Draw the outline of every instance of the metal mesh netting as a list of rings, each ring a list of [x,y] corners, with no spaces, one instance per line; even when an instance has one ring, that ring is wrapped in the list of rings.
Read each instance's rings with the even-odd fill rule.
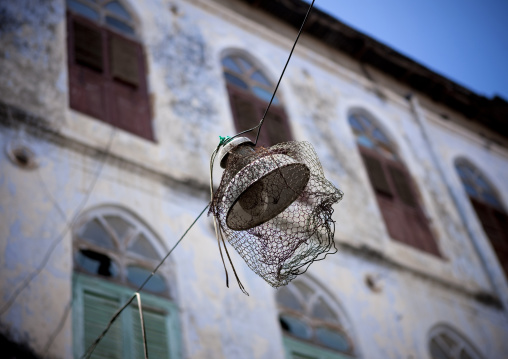
[[[274,287],[285,286],[298,275],[304,272],[313,261],[323,259],[326,254],[335,250],[334,237],[333,205],[342,199],[343,193],[325,178],[321,164],[311,144],[307,142],[286,142],[269,147],[252,150],[250,146],[238,146],[237,150],[229,153],[225,170],[218,188],[213,195],[210,211],[217,219],[219,229],[252,270]],[[248,147],[248,151],[239,149]]]

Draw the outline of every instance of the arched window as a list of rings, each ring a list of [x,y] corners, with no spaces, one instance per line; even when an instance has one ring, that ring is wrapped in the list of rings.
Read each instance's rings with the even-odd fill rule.
[[[135,20],[121,1],[101,0],[67,0],[67,27],[70,105],[71,108],[147,139],[153,140],[153,136],[146,79],[145,58],[142,47],[137,38]]]
[[[433,329],[430,334],[429,348],[430,354],[432,359],[480,359],[482,358],[477,350],[461,335],[447,326],[442,326],[442,325]]]
[[[74,340],[76,357],[80,357],[88,347],[103,330],[114,313],[126,302],[145,280],[161,259],[161,246],[155,235],[134,216],[123,210],[108,207],[95,210],[82,216],[73,231],[74,275],[73,313],[74,329]],[[144,318],[150,355],[159,358],[175,358],[177,352],[178,322],[176,306],[170,301],[172,294],[168,279],[168,267],[162,266],[141,292]],[[134,302],[118,319],[106,336],[95,349],[93,357],[124,358],[136,358],[143,357],[143,342],[138,309]]]
[[[480,171],[468,162],[460,158],[454,165],[459,176],[486,234],[489,239],[496,254],[502,266],[506,276],[508,279],[508,217],[494,188]]]
[[[362,112],[354,112],[349,117],[349,122],[352,128],[372,186],[375,192],[378,204],[382,213],[384,221],[391,238],[439,257],[439,250],[430,230],[428,222],[424,214],[413,182],[410,175],[392,143],[382,129],[367,115]]]
[[[257,125],[261,119],[271,98],[275,86],[268,78],[263,70],[250,61],[244,56],[236,54],[224,57],[222,60],[224,75],[226,80],[230,103],[236,129],[239,132],[249,129]],[[266,116],[259,139],[258,144],[265,147],[278,143],[292,140],[292,136],[287,117],[279,97],[275,96],[269,111]],[[256,135],[255,131],[245,134],[254,141]]]
[[[288,285],[277,290],[276,297],[279,310],[279,320],[284,336],[284,342],[288,358],[295,359],[305,358],[312,359],[342,359],[355,357],[355,352],[353,342],[348,332],[349,326],[345,322],[345,318],[339,311],[332,299],[314,283],[300,279],[296,279]]]

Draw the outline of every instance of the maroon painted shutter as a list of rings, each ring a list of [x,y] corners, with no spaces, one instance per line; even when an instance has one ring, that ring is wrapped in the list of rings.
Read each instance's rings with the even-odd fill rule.
[[[362,155],[371,184],[375,191],[377,199],[377,201],[390,237],[399,241],[403,241],[406,236],[404,229],[402,225],[401,218],[404,214],[397,202],[394,199],[382,162],[377,158],[362,151]]]
[[[136,87],[138,86],[140,81],[139,70],[139,63],[138,54],[139,50],[137,44],[117,36],[112,35],[111,38],[111,71],[113,78],[123,81]]]
[[[370,181],[376,193],[377,201],[379,205],[385,224],[390,235],[393,239],[424,251],[439,256],[439,250],[431,232],[426,218],[420,208],[412,186],[412,182],[409,176],[399,163],[395,163],[375,154],[368,150],[362,149],[361,153],[369,176]]]
[[[412,180],[407,172],[395,165],[389,164],[387,166],[389,176],[394,187],[398,203],[403,213],[400,219],[400,225],[404,227],[405,236],[403,242],[414,247],[435,255],[439,256],[439,249],[430,229],[428,221],[418,204],[418,201],[414,193]]]
[[[393,166],[388,165],[388,171],[391,178],[397,194],[400,200],[405,204],[412,207],[416,207],[417,202],[411,189],[410,178],[406,173],[399,169]]]
[[[150,140],[154,139],[151,121],[150,104],[146,82],[146,72],[142,47],[140,44],[100,27],[88,20],[68,13],[68,51],[69,73],[70,107],[81,112],[142,137]]]
[[[74,37],[74,46],[73,46],[75,62],[79,64],[103,72],[103,44],[102,33],[100,29],[74,21],[73,23]]]
[[[506,276],[508,279],[508,216],[504,213],[490,206],[471,198],[472,204],[487,236],[489,239],[502,267],[503,267]]]
[[[68,50],[69,72],[69,95],[70,107],[76,110],[96,118],[106,121],[108,117],[107,105],[105,97],[106,93],[106,88],[105,84],[106,80],[104,54],[104,31],[100,28],[87,21],[79,20],[69,15],[68,20]]]
[[[391,198],[381,194],[377,194],[377,200],[380,207],[381,212],[390,237],[398,241],[402,242],[406,242],[407,238],[407,234],[404,221],[405,214],[403,208],[395,201]]]
[[[507,214],[493,208],[494,217],[495,216],[499,231],[500,235],[496,244],[494,244],[495,250],[501,264],[504,270],[506,278],[508,279],[508,216]]]
[[[111,86],[111,91],[109,95],[109,102],[112,108],[112,122],[115,126],[147,139],[153,140],[153,134],[148,94],[147,91],[143,50],[141,45],[133,41],[124,38],[110,32],[108,34],[110,58]]]
[[[229,89],[230,99],[231,106],[235,123],[236,130],[239,132],[255,127],[259,122],[261,118],[256,102],[249,98],[249,96],[243,96],[232,89]],[[257,131],[252,131],[242,135],[247,137],[253,141],[255,141]]]
[[[293,140],[292,139],[287,121],[283,113],[280,112],[273,108],[268,111],[268,112],[265,118],[264,127],[266,127],[266,131],[269,141],[270,145],[285,142]]]
[[[389,185],[381,162],[376,158],[372,156],[362,153],[362,155],[367,171],[370,181],[375,191],[391,196],[392,192]]]

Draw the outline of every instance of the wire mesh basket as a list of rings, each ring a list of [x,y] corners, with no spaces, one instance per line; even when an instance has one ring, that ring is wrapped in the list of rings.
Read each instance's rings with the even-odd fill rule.
[[[216,218],[220,232],[229,242],[246,262],[249,267],[273,287],[283,286],[305,271],[312,262],[322,259],[329,253],[336,252],[334,241],[335,224],[332,219],[333,205],[342,199],[343,193],[325,178],[322,167],[315,151],[309,142],[288,142],[275,145],[269,148],[254,149],[247,141],[240,142],[236,147],[230,148],[221,160],[221,164],[225,169],[219,186],[213,195],[210,211]]]

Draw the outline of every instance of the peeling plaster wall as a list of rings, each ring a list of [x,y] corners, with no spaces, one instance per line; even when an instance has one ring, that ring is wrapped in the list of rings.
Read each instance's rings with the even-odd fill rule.
[[[291,30],[274,21],[270,29],[236,13],[227,4],[201,0],[158,0],[128,1],[138,23],[138,35],[145,48],[156,143],[145,141],[68,108],[64,0],[54,0],[35,5],[32,1],[0,2],[0,77],[0,100],[44,119],[51,133],[25,127],[9,117],[0,121],[0,305],[4,305],[40,264],[48,248],[57,243],[47,264],[0,317],[1,332],[51,358],[72,358],[72,315],[65,315],[72,296],[72,238],[65,224],[80,212],[103,205],[117,205],[139,215],[156,234],[167,252],[207,203],[208,160],[220,136],[235,133],[220,63],[221,55],[233,50],[249,53],[275,82],[287,58],[293,39]],[[446,170],[442,179],[409,102],[391,89],[373,83],[342,63],[343,55],[330,50],[326,55],[312,51],[322,45],[304,35],[279,90],[296,140],[308,140],[315,146],[328,178],[345,192],[345,198],[335,209],[339,253],[311,266],[308,276],[325,288],[340,304],[348,318],[358,356],[365,358],[428,358],[428,332],[436,325],[445,323],[459,330],[488,358],[502,357],[508,353],[508,323],[506,313],[473,299],[475,293],[503,291],[508,287],[453,168],[453,160],[463,156],[482,169],[499,191],[503,203],[508,203],[508,151],[493,145],[486,147],[483,139],[465,129],[443,122],[431,108],[423,109],[431,130],[432,143]],[[171,279],[179,312],[183,358],[283,358],[284,351],[275,300],[275,291],[248,269],[236,253],[230,251],[239,275],[251,296],[243,296],[232,279],[228,290],[210,218],[202,218],[170,258]],[[346,117],[355,108],[371,113],[392,139],[414,179],[444,258],[439,259],[390,240]],[[38,168],[30,170],[22,169],[7,158],[5,147],[16,140],[28,144],[37,156]],[[375,294],[364,284],[367,273],[380,278],[381,292]],[[452,196],[456,196],[476,236],[472,239]],[[111,154],[102,168],[103,156],[97,150],[104,150],[112,134]],[[488,274],[473,240],[477,240],[491,267]],[[100,167],[101,175],[85,205],[81,205]],[[215,179],[220,180],[220,170],[216,168]]]

